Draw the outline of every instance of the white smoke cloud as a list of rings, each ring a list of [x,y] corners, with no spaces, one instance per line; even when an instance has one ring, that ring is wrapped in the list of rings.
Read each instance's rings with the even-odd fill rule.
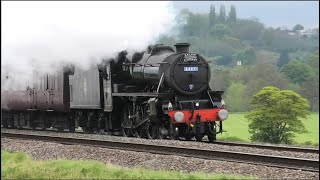
[[[9,72],[18,80],[23,81],[31,76],[33,69],[42,72],[55,71],[61,64],[68,63],[73,63],[84,68],[93,63],[99,62],[102,57],[110,57],[121,50],[128,49],[142,50],[150,43],[152,43],[160,34],[168,32],[174,24],[174,18],[175,14],[171,2],[159,1],[149,2],[145,1],[141,2],[121,1],[117,2],[109,1],[80,1],[76,2],[68,1],[55,1],[41,2],[37,1],[21,2],[14,1],[12,2],[4,1],[1,6],[2,16],[2,29],[1,33],[2,41],[2,60],[1,64],[2,72],[2,80],[5,76],[4,72]]]

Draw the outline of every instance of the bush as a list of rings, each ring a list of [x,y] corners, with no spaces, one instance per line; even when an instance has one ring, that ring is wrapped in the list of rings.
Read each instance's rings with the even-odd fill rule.
[[[311,113],[308,111],[309,105],[307,100],[303,98],[298,94],[290,90],[280,90],[275,87],[270,86],[262,89],[257,94],[253,96],[251,100],[251,104],[254,108],[245,117],[249,119],[250,122],[249,127],[249,131],[252,135],[250,140],[255,141],[273,143],[285,143],[289,144],[293,143],[294,133],[302,133],[307,132],[300,118],[306,118]]]

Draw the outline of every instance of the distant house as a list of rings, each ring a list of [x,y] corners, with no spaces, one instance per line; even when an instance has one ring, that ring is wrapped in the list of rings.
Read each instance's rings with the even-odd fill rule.
[[[315,34],[315,32],[311,29],[305,29],[307,30],[302,30],[298,32],[299,34],[300,35],[305,37],[309,37]]]
[[[283,31],[286,32],[288,34],[294,36],[292,35],[297,35],[297,33],[291,30],[286,29],[286,30]]]
[[[293,35],[297,35],[305,37],[310,37],[315,34],[317,33],[313,30],[309,28],[310,29],[300,30],[296,31],[298,32],[291,31],[293,30],[289,30],[284,26],[280,27],[279,26],[279,30],[283,32],[285,32],[290,35],[295,36]]]
[[[288,31],[288,34],[291,35],[296,35],[297,33],[292,31]]]

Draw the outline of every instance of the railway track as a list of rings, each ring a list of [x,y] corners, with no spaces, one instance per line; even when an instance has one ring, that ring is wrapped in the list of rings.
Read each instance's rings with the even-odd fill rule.
[[[319,149],[315,148],[302,147],[292,146],[274,145],[257,144],[251,143],[234,142],[222,141],[216,141],[213,143],[219,145],[234,146],[243,147],[256,148],[269,150],[286,151],[291,152],[306,153],[310,153],[319,154]],[[45,130],[51,132],[55,132],[59,133],[57,131],[47,130]],[[40,130],[36,129],[32,131],[42,131],[44,130]],[[84,132],[77,131],[79,132],[74,132],[82,134]],[[203,141],[203,143],[210,143],[207,141]],[[179,139],[182,141],[187,141],[184,139]],[[62,132],[65,133],[71,133],[69,132]],[[5,128],[0,128],[3,129],[7,129]]]
[[[242,153],[238,152],[224,151],[214,150],[200,149],[171,146],[156,145],[133,143],[129,143],[117,141],[106,141],[87,139],[69,138],[54,136],[35,135],[16,133],[2,133],[2,137],[44,141],[51,142],[74,145],[74,144],[81,145],[93,146],[132,151],[145,152],[158,154],[171,155],[199,158],[205,159],[227,161],[245,163],[263,165],[282,168],[295,169],[315,172],[319,172],[319,160],[285,157],[256,154]]]

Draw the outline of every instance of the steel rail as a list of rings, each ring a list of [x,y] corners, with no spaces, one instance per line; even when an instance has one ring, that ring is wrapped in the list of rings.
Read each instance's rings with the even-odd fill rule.
[[[226,161],[244,163],[263,165],[268,166],[282,168],[295,169],[315,172],[319,172],[319,160],[285,157],[256,154],[243,153],[237,152],[225,151],[202,149],[189,148],[173,146],[154,145],[137,143],[130,143],[118,141],[111,141],[87,139],[74,138],[70,138],[54,136],[32,135],[28,134],[12,133],[2,133],[2,137],[12,138],[16,138],[32,140],[36,140],[66,144],[75,145],[73,144],[82,145],[102,147],[113,149],[118,149],[122,150],[143,152],[168,155],[173,155],[189,157],[205,159]]]
[[[319,154],[319,149],[314,148],[296,147],[292,146],[274,145],[267,145],[259,144],[247,143],[233,142],[217,141],[213,143],[215,144],[222,145],[234,146],[247,147],[249,147],[256,148],[273,150],[284,151],[296,152],[307,153],[314,153]]]

